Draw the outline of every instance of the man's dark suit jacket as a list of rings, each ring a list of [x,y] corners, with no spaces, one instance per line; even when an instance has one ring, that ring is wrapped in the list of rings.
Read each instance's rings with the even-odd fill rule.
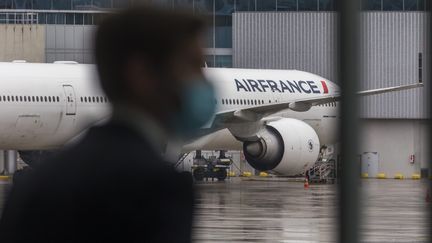
[[[139,134],[126,126],[110,122],[109,124],[91,129],[84,139],[78,144],[59,154],[16,182],[6,203],[0,222],[0,242],[110,242],[114,241],[123,242],[190,242],[191,236],[193,205],[193,197],[192,180],[190,174],[176,172],[170,164],[162,160]]]

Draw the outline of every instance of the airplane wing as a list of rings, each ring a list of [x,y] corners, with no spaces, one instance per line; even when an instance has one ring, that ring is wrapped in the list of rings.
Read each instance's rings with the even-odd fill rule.
[[[217,126],[224,123],[231,122],[253,121],[257,121],[268,115],[273,114],[282,110],[286,109],[290,109],[294,111],[303,112],[309,110],[313,106],[325,104],[338,101],[340,100],[340,94],[336,94],[324,96],[322,95],[305,99],[295,100],[271,104],[268,104],[257,106],[241,109],[232,110],[220,112],[215,115],[215,119],[213,121],[213,126]],[[415,84],[405,85],[361,91],[357,93],[360,97],[379,94],[411,89],[421,87],[423,86],[423,83],[417,83]]]
[[[365,96],[379,94],[397,91],[404,90],[412,89],[414,88],[423,87],[423,83],[415,83],[417,84],[404,85],[392,87],[375,89],[363,91],[358,92],[359,95],[361,96]]]

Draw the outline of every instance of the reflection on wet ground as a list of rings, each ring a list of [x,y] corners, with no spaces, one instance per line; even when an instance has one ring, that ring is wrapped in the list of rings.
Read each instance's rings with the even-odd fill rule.
[[[279,182],[245,181],[235,179],[225,183],[202,183],[196,185],[199,191],[194,238],[196,242],[332,242],[336,241],[337,222],[336,185],[313,185],[307,190],[303,189],[303,184],[294,182]],[[364,219],[362,226],[362,234],[363,242],[426,242],[427,230],[425,207],[425,201],[426,181],[368,180],[362,180],[362,187],[364,192],[365,207],[363,211]]]
[[[309,189],[305,190],[302,183],[295,182],[255,181],[245,181],[235,178],[224,183],[208,182],[197,184],[198,195],[194,236],[195,242],[332,242],[336,241],[337,222],[336,185],[312,185]],[[364,242],[427,242],[427,218],[425,196],[427,181],[399,180],[373,180],[362,180],[364,209],[362,213],[364,217],[361,234]],[[0,206],[3,205],[9,186],[0,183]]]

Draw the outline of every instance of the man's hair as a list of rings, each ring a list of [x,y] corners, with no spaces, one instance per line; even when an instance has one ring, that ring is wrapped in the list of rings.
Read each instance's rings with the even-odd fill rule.
[[[205,31],[206,27],[205,21],[201,18],[185,12],[175,12],[170,10],[146,6],[136,6],[132,8],[108,15],[100,24],[96,34],[95,47],[95,57],[102,87],[109,98],[114,101],[124,99],[127,92],[125,79],[126,65],[131,58],[141,58],[152,72],[156,75],[163,75],[172,57],[181,50],[189,43]]]

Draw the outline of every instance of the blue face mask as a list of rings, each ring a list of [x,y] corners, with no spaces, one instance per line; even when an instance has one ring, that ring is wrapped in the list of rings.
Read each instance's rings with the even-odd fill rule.
[[[214,114],[215,110],[215,93],[213,87],[206,81],[201,81],[197,82],[192,82],[192,84],[184,89],[181,94],[181,100],[182,104],[181,111],[176,114],[172,122],[175,128],[179,135],[187,137],[193,136],[196,131],[204,125],[210,120]]]

